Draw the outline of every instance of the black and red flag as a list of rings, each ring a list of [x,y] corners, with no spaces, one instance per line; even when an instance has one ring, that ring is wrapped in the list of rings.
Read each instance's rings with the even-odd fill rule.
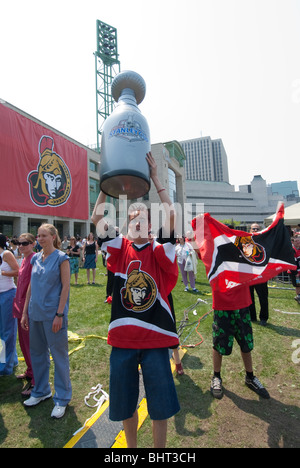
[[[284,271],[296,269],[295,258],[288,230],[284,224],[284,205],[281,204],[271,225],[262,231],[252,234],[242,231],[232,229],[214,219],[207,213],[193,219],[192,224],[195,236],[195,240],[205,266],[208,279],[213,290],[226,293],[235,288],[239,289],[243,287],[265,282]]]

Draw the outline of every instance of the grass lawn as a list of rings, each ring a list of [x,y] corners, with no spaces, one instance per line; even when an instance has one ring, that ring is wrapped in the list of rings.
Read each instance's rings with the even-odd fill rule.
[[[203,340],[202,344],[188,349],[183,359],[184,376],[174,377],[182,410],[169,422],[167,448],[228,447],[300,447],[300,411],[299,407],[300,385],[299,371],[300,367],[300,308],[294,300],[294,290],[271,289],[269,293],[270,320],[267,327],[253,324],[255,347],[253,354],[255,373],[266,386],[271,396],[271,400],[262,400],[245,386],[243,366],[238,346],[235,342],[232,356],[223,359],[222,375],[225,392],[223,400],[214,400],[209,391],[212,372],[212,340],[211,336],[212,314],[202,321],[196,331],[197,320],[211,309],[210,288],[206,279],[203,264],[199,263],[196,287],[201,291],[198,295],[185,291],[180,277],[173,294],[177,320],[181,321],[184,310],[196,302],[198,296],[209,304],[189,311],[189,327],[185,328],[182,338],[185,344],[196,344]],[[50,416],[53,406],[52,398],[35,408],[27,409],[23,406],[21,394],[24,383],[14,377],[26,369],[22,361],[15,370],[15,376],[0,378],[0,448],[61,448],[95,411],[85,405],[84,398],[90,391],[91,387],[101,383],[107,393],[109,388],[109,360],[110,348],[105,341],[110,315],[110,305],[104,304],[106,280],[105,270],[99,260],[95,286],[87,286],[85,270],[80,270],[78,287],[74,285],[74,276],[71,280],[69,330],[82,338],[78,341],[70,341],[70,362],[73,397],[63,420],[52,420]],[[151,424],[148,417],[139,432],[139,447],[150,448],[152,443]],[[53,389],[53,366],[51,366],[50,381]],[[80,343],[83,347],[75,351]]]

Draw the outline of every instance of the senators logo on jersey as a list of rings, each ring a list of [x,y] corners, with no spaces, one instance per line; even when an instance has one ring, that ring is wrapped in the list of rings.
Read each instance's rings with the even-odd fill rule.
[[[148,273],[141,271],[141,261],[133,260],[129,265],[127,271],[127,279],[124,286],[121,290],[121,300],[124,307],[128,310],[136,312],[143,312],[149,309],[155,302],[157,295],[157,287],[153,278]]]

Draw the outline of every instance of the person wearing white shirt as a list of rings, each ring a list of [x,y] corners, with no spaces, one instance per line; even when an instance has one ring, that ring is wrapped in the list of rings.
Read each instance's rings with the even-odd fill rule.
[[[15,257],[11,251],[7,249],[6,236],[0,234],[0,329],[1,345],[5,347],[5,357],[4,362],[0,362],[0,377],[13,374],[13,369],[18,363],[18,359],[16,351],[17,321],[13,316],[13,302],[16,292],[16,286],[13,278],[18,276],[19,266]]]
[[[188,279],[191,287],[194,292],[198,292],[195,286],[195,271],[197,267],[197,261],[195,258],[196,256],[193,248],[191,244],[187,242],[184,237],[180,237],[178,245],[177,243],[175,251],[177,258],[177,260],[185,288],[185,292],[189,290]]]

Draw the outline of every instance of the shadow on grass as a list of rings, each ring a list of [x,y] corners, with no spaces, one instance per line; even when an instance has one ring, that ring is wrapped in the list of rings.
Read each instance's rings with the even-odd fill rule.
[[[198,438],[206,433],[201,428],[201,420],[208,419],[211,415],[210,407],[212,403],[212,398],[209,391],[203,392],[201,388],[186,374],[179,378],[179,385],[177,385],[177,391],[179,400],[181,405],[181,409],[179,413],[175,415],[175,426],[177,434],[187,437]],[[187,422],[188,416],[194,416],[196,422],[197,419],[197,424],[194,425]]]
[[[203,365],[199,357],[186,354],[184,358],[184,368],[186,371],[184,375],[178,377],[176,381],[177,383],[176,388],[181,407],[181,409],[179,413],[175,415],[174,421],[177,434],[187,437],[198,438],[204,435],[206,433],[201,428],[201,421],[209,418],[212,414],[210,408],[213,400],[209,390],[204,392],[190,375],[193,375],[193,370],[201,370]],[[191,415],[196,424],[192,424],[188,421]]]
[[[63,448],[71,438],[74,432],[83,425],[78,419],[74,408],[71,403],[67,408],[65,416],[59,420],[52,419],[51,415],[54,405],[52,398],[41,403],[35,407],[27,408],[22,403],[27,399],[21,396],[21,392],[26,384],[26,380],[20,380],[16,379],[17,372],[13,375],[1,378],[0,389],[0,445],[9,448]]]
[[[103,284],[95,283],[96,284],[89,283],[91,284],[83,283],[78,283],[77,285],[73,283],[72,283],[69,285],[73,288],[77,289],[81,289],[86,287],[93,288],[104,288],[104,286]]]
[[[224,395],[230,399],[236,406],[240,410],[248,415],[253,415],[268,424],[268,428],[267,432],[268,438],[268,446],[271,448],[277,448],[281,447],[286,448],[295,448],[299,447],[300,424],[300,411],[299,407],[291,405],[287,405],[279,401],[272,398],[268,400],[261,399],[257,400],[252,400],[246,399],[224,388]]]
[[[63,448],[72,437],[75,431],[82,426],[77,417],[72,403],[68,406],[64,417],[58,420],[50,417],[54,404],[52,398],[50,399],[33,408],[25,408],[26,412],[30,419],[29,426],[28,424],[29,430],[28,439],[37,439],[39,442],[39,446],[46,448]]]
[[[293,328],[289,328],[284,326],[279,325],[275,325],[271,323],[268,323],[267,327],[272,330],[273,330],[280,335],[284,336],[288,336],[298,338],[300,338],[300,329]]]
[[[5,425],[5,424],[0,412],[0,445],[4,442],[8,434],[8,430]]]

